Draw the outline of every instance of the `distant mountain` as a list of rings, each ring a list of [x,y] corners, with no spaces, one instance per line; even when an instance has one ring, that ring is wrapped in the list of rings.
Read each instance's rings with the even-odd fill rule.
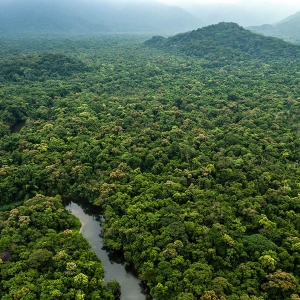
[[[114,21],[119,26],[118,30],[126,29],[131,32],[133,28],[137,31],[156,32],[178,33],[179,32],[195,29],[204,25],[195,17],[181,8],[176,6],[171,6],[157,2],[132,2],[123,7],[119,12],[116,19],[121,21]]]
[[[201,3],[195,2],[186,8],[186,10],[192,13],[196,16],[200,18],[206,25],[216,24],[220,22],[233,22],[237,23],[242,26],[247,26],[259,24],[263,24],[264,20],[269,20],[270,16],[266,12],[261,9],[253,9],[252,6],[245,6],[244,2],[239,4],[235,3],[208,3],[210,2]],[[272,20],[278,20],[277,18]]]
[[[300,42],[300,11],[288,17],[277,23],[273,24],[267,24],[260,26],[254,26],[248,27],[248,29],[254,32],[260,33],[264,35],[269,36],[278,37],[289,41]]]
[[[248,1],[226,1],[217,3],[214,1],[187,1],[180,3],[181,7],[199,18],[207,25],[216,24],[220,22],[232,22],[237,23],[242,26],[257,26],[266,23],[274,23],[290,15],[295,12],[295,3],[293,6],[290,2],[283,5],[277,2],[280,1],[273,1],[272,5],[268,5],[267,1],[251,0]]]
[[[300,54],[300,47],[283,41],[279,39],[270,37],[265,37],[259,34],[256,34],[234,23],[223,23],[215,25],[211,25],[197,30],[179,34],[168,38],[164,38],[160,36],[156,36],[145,42],[146,46],[158,48],[187,55],[196,56],[207,59],[211,62],[211,66],[220,66],[239,61],[245,61],[254,59],[268,61],[288,58],[289,59],[298,58]]]
[[[197,28],[203,24],[198,19],[179,7],[171,6],[156,2],[128,2],[98,1],[100,2],[79,0],[69,1],[59,1],[15,0],[10,3],[0,5],[0,33],[8,35],[39,34],[91,34],[107,32],[141,32],[164,33],[176,33]]]
[[[107,31],[110,29],[105,25],[100,23],[93,23],[82,17],[75,14],[62,5],[52,5],[46,2],[38,2],[30,1],[27,3],[19,1],[15,1],[8,5],[2,6],[0,10],[0,33],[11,35],[36,34],[59,33],[74,33],[78,32],[83,33],[91,31]]]

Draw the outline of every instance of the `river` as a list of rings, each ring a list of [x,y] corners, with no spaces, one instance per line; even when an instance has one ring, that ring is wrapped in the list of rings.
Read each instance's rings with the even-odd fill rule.
[[[73,215],[80,219],[82,225],[80,230],[84,236],[92,245],[92,249],[100,259],[105,271],[105,281],[107,282],[111,279],[115,279],[121,284],[121,295],[120,300],[148,300],[153,299],[145,290],[141,281],[139,280],[135,271],[129,264],[125,262],[123,256],[119,253],[113,252],[106,249],[101,237],[100,238],[101,230],[101,224],[100,220],[104,221],[100,208],[90,204],[86,201],[76,200],[76,203],[72,201],[67,201],[65,198],[64,203],[66,209],[70,210]]]

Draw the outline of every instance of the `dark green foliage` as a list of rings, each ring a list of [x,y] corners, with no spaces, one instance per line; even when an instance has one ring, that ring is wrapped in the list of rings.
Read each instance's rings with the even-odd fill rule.
[[[248,251],[253,254],[257,251],[261,253],[262,253],[265,251],[272,250],[276,250],[277,248],[276,244],[275,244],[271,241],[265,237],[259,234],[254,234],[250,236],[245,236],[243,239],[244,247],[245,245],[245,250]]]
[[[197,29],[187,33],[183,33],[167,38],[156,36],[145,42],[145,45],[152,47],[159,48],[208,59],[210,60],[209,66],[219,67],[234,63],[237,61],[244,61],[254,59],[260,59],[266,61],[285,58],[294,59],[298,57],[300,53],[300,47],[290,44],[275,38],[265,37],[251,32],[234,23],[219,23],[219,24]]]
[[[76,299],[85,294],[85,299],[112,299],[113,295],[110,287],[105,288],[103,279],[104,271],[95,254],[89,250],[90,246],[78,232],[78,224],[76,218],[71,215],[63,208],[60,197],[52,198],[39,195],[27,201],[23,205],[6,212],[0,212],[0,227],[1,231],[0,248],[1,255],[0,266],[1,277],[0,284],[0,299],[38,299],[59,299],[63,296]],[[49,222],[49,212],[58,217],[55,225]],[[3,247],[8,248],[3,251]]]
[[[299,133],[299,78],[300,62],[297,56],[288,57],[288,50],[298,53],[299,48],[275,39],[268,39],[252,34],[233,24],[220,24],[202,30],[177,36],[179,47],[192,49],[199,39],[191,37],[200,35],[204,46],[210,40],[213,47],[201,58],[194,55],[173,54],[141,45],[141,38],[127,37],[76,40],[72,41],[53,40],[48,47],[58,49],[68,57],[77,49],[79,60],[85,63],[89,69],[62,77],[47,77],[42,81],[30,81],[23,78],[17,82],[3,81],[0,93],[1,128],[0,151],[0,184],[1,204],[9,204],[29,198],[37,194],[52,196],[57,194],[83,197],[103,207],[104,213],[103,236],[109,248],[122,251],[127,260],[134,265],[156,299],[290,299],[299,295],[300,210]],[[30,216],[33,227],[23,235],[11,233],[0,238],[0,253],[7,249],[14,259],[13,245],[24,239],[32,242],[23,259],[24,264],[32,263],[38,273],[54,261],[48,259],[51,251],[55,256],[56,250],[45,237],[49,228],[57,232],[68,227],[54,211],[37,206]],[[11,133],[8,129],[14,118],[15,108],[26,117],[26,124],[19,133]],[[11,43],[16,55],[30,52],[30,46],[25,43],[23,48]],[[83,253],[76,250],[76,243],[65,240],[77,260]],[[81,275],[76,280],[74,288],[85,289],[86,277]],[[36,52],[46,52],[46,45],[34,41],[31,47]],[[3,59],[12,63],[11,56],[1,48],[0,53]],[[76,242],[85,247],[79,235],[74,235]],[[254,52],[255,42],[260,47],[257,56]],[[17,265],[15,271],[19,274],[24,265]],[[13,227],[18,220],[11,220]],[[185,45],[181,39],[187,38]]]
[[[69,76],[77,72],[83,72],[87,70],[87,68],[84,63],[77,59],[69,57],[65,55],[61,54],[40,54],[42,55],[28,56],[23,56],[12,59],[14,60],[9,60],[0,62],[0,79],[7,81],[12,81],[14,82],[23,80],[36,81],[42,81],[51,77]],[[65,94],[61,96],[67,96]]]
[[[120,288],[121,290],[120,284],[115,280],[110,280],[107,284],[107,289],[111,291],[116,298],[120,297],[121,293]]]

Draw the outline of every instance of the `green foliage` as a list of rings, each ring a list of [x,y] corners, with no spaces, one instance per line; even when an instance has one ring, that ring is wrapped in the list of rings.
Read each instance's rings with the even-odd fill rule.
[[[23,56],[15,58],[12,60],[5,60],[0,62],[0,78],[5,81],[11,81],[16,82],[24,80],[35,81],[42,81],[54,77],[69,76],[77,72],[83,72],[87,70],[87,68],[84,63],[77,59],[69,57],[65,55],[61,54],[40,54],[42,55],[28,56]]]
[[[263,253],[263,251],[272,250],[276,250],[277,248],[276,244],[270,240],[260,234],[252,234],[254,235],[246,236],[243,238],[243,242],[245,247],[245,250],[250,252],[254,253],[257,251],[261,253]]]
[[[51,198],[39,195],[24,202],[23,205],[8,211],[0,212],[0,227],[1,231],[0,246],[0,253],[7,249],[12,256],[12,260],[2,261],[0,265],[1,278],[0,285],[0,299],[60,299],[64,296],[79,299],[84,295],[85,299],[96,299],[96,294],[103,299],[112,299],[113,295],[103,284],[103,269],[95,254],[89,250],[90,247],[81,234],[76,233],[78,229],[76,219],[63,208],[60,197]],[[48,223],[47,219],[50,211],[57,216],[57,224]],[[42,224],[37,219],[44,220]]]
[[[107,289],[111,291],[115,297],[120,297],[121,293],[121,289],[120,285],[117,281],[113,279],[114,280],[110,280],[107,284]]]
[[[164,49],[150,48],[140,44],[141,37],[105,37],[97,39],[52,40],[44,43],[36,41],[19,45],[11,41],[12,54],[0,49],[3,65],[12,65],[12,70],[18,70],[23,52],[33,66],[51,48],[55,54],[61,52],[63,61],[77,53],[76,62],[84,62],[83,69],[79,68],[73,73],[45,74],[42,80],[31,80],[21,77],[19,81],[12,82],[10,77],[1,77],[0,102],[1,135],[0,144],[0,204],[7,205],[41,194],[49,196],[72,195],[87,198],[104,209],[103,237],[110,248],[123,251],[127,260],[134,265],[156,299],[276,299],[276,292],[283,299],[295,298],[299,291],[300,208],[299,135],[299,47],[276,40],[254,35],[233,24],[220,24],[167,39],[156,38]],[[44,299],[57,298],[60,292],[70,298],[82,298],[84,294],[94,299],[113,293],[101,286],[102,275],[92,276],[87,266],[78,262],[88,258],[78,248],[88,251],[89,247],[76,232],[66,236],[60,232],[75,224],[48,203],[46,207],[36,203],[32,212],[23,205],[1,215],[1,224],[5,224],[1,232],[0,253],[7,249],[20,259],[11,269],[7,263],[1,265],[1,273],[7,280],[3,287],[6,293],[37,293],[29,282],[36,282],[36,272],[43,272],[49,267],[48,276],[41,279],[51,290],[45,289]],[[26,118],[26,123],[20,132],[12,133],[8,129],[13,122]],[[61,290],[58,280],[63,274],[68,290]],[[180,56],[167,46],[166,41],[179,47]],[[22,281],[29,283],[16,290],[8,291]],[[33,267],[34,273],[26,274],[29,262]],[[24,275],[34,279],[24,281]],[[97,261],[94,268],[102,269]],[[28,245],[28,249],[22,244],[23,239]],[[14,67],[13,56],[18,57]]]
[[[207,65],[211,67],[219,67],[231,64],[236,64],[237,61],[247,61],[255,59],[263,60],[268,62],[277,59],[287,58],[294,59],[299,55],[300,51],[299,47],[285,42],[279,39],[261,36],[243,28],[234,23],[220,23],[216,25],[212,25],[185,33],[178,34],[174,36],[164,39],[162,37],[156,36],[145,42],[145,45],[178,52],[183,54],[196,56],[200,58],[204,58],[210,60]],[[238,96],[232,93],[228,95],[228,100],[237,100]]]

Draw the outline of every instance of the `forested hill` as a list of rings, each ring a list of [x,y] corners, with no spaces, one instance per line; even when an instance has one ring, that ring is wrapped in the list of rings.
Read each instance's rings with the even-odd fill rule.
[[[168,38],[164,38],[160,36],[155,36],[145,42],[145,45],[170,51],[176,51],[185,54],[209,59],[211,64],[216,66],[223,65],[237,61],[253,59],[266,60],[273,60],[275,57],[278,61],[285,58],[292,59],[299,57],[300,53],[300,47],[283,41],[276,38],[267,37],[253,33],[234,23],[227,23],[223,22],[216,25],[212,25],[192,31],[175,35]]]

